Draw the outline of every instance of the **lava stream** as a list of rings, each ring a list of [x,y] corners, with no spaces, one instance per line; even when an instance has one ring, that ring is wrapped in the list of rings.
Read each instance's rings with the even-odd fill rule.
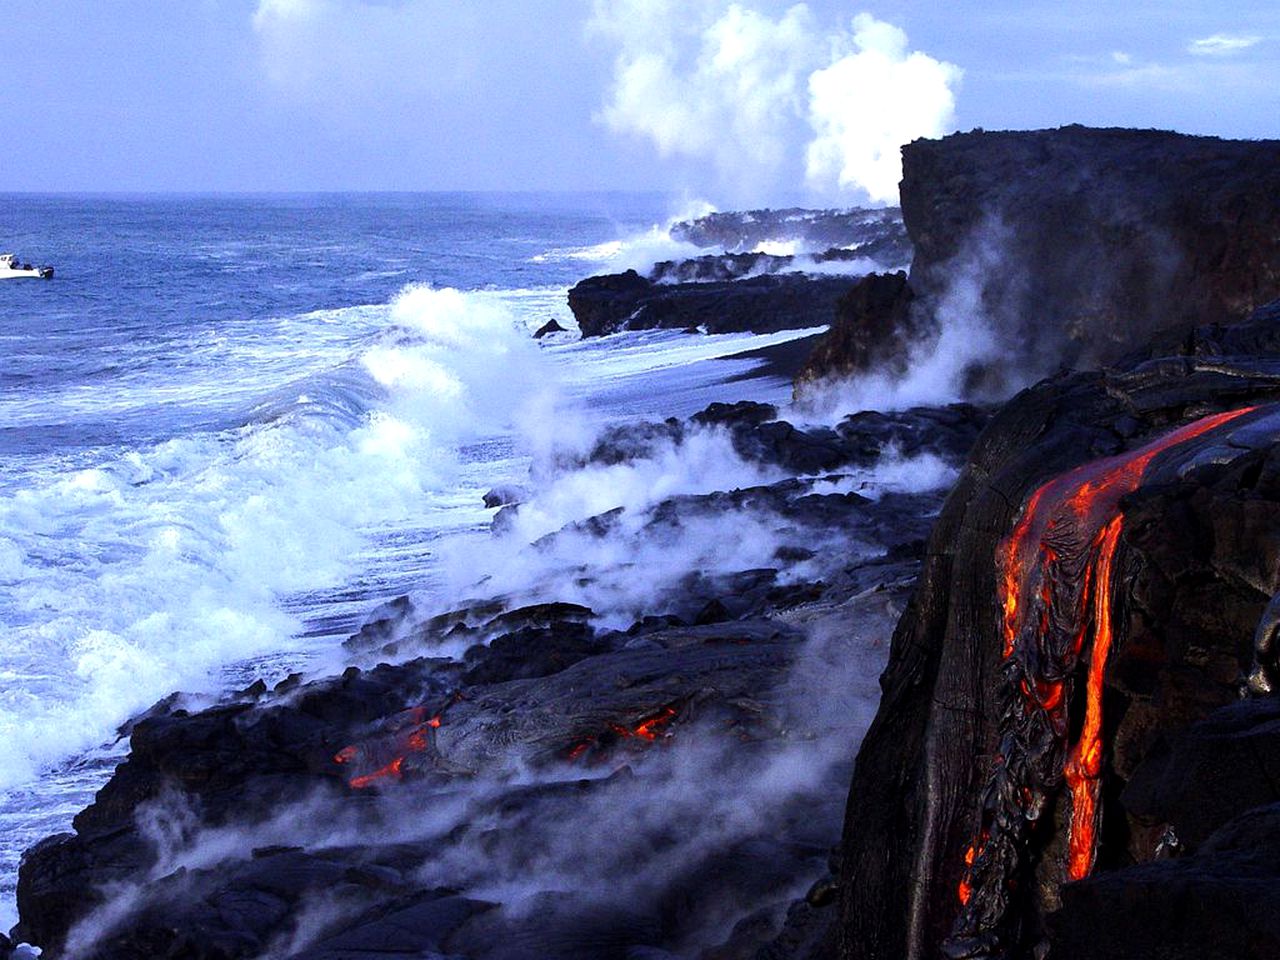
[[[1073,881],[1089,875],[1096,857],[1100,782],[1104,754],[1102,705],[1104,672],[1114,640],[1113,586],[1116,556],[1123,528],[1120,499],[1138,488],[1155,457],[1255,410],[1256,406],[1209,416],[1184,426],[1132,452],[1088,463],[1042,485],[1029,497],[1019,520],[997,551],[1000,620],[1007,689],[1000,725],[1000,748],[984,798],[979,839],[968,846],[957,896],[961,905],[952,940],[996,939],[1010,891],[1018,885],[1028,825],[1039,819],[1053,793],[1065,781],[1071,797],[1065,875]],[[1080,736],[1072,747],[1068,742],[1072,682],[1090,639],[1084,715]]]
[[[442,724],[439,713],[428,717],[426,707],[416,707],[395,716],[390,722],[390,732],[363,745],[348,745],[333,756],[334,763],[367,768],[379,764],[370,771],[350,778],[348,782],[353,789],[363,789],[384,780],[397,780],[402,776],[404,762],[409,755],[427,750],[432,745],[432,732]]]

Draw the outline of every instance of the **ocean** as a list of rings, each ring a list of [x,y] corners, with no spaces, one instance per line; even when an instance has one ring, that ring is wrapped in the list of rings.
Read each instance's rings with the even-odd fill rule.
[[[0,930],[13,923],[16,873],[22,849],[69,826],[125,753],[120,724],[174,690],[204,699],[297,670],[319,673],[342,668],[340,643],[386,600],[411,592],[421,607],[445,606],[468,593],[472,571],[455,559],[485,548],[494,511],[481,502],[490,487],[527,481],[531,460],[549,444],[623,418],[685,416],[716,400],[786,400],[790,384],[758,373],[761,361],[733,356],[797,334],[704,336],[653,330],[582,342],[567,334],[537,342],[530,334],[552,317],[571,328],[566,289],[587,274],[647,264],[687,250],[670,239],[664,226],[679,209],[671,196],[617,194],[330,194],[251,196],[0,195],[0,248],[57,270],[54,279],[0,282],[0,810]],[[722,483],[714,455],[701,469],[684,463],[677,477],[628,477],[652,495]],[[579,514],[609,506],[611,492],[596,490],[573,505]]]

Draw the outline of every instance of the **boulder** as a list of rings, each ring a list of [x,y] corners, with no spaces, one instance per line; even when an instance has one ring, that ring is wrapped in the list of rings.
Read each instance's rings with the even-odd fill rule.
[[[550,334],[557,333],[566,332],[566,328],[560,325],[556,319],[552,318],[539,328],[532,336],[536,339],[540,339]]]

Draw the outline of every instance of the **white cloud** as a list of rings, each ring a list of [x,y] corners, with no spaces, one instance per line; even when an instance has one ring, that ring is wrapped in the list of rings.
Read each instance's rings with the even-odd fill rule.
[[[320,33],[320,21],[326,5],[325,0],[261,0],[253,16],[253,25],[262,46],[263,64],[268,78],[278,86],[300,90],[315,82],[322,59],[319,47],[323,45]]]
[[[809,77],[810,103],[809,119],[816,136],[807,148],[806,176],[816,185],[834,180],[842,188],[863,188],[874,200],[895,200],[901,175],[900,146],[920,136],[935,137],[945,134],[953,121],[955,104],[953,88],[961,78],[961,69],[918,52],[909,53],[906,33],[865,13],[854,18],[853,50]]]
[[[260,29],[268,28],[272,22],[305,19],[315,14],[322,0],[259,0],[259,4],[253,18],[255,28]]]
[[[590,31],[617,46],[612,85],[600,117],[612,130],[643,135],[665,156],[681,156],[711,162],[727,185],[740,189],[762,188],[803,170],[810,186],[821,190],[863,192],[875,201],[896,201],[901,145],[920,136],[945,134],[955,113],[953,88],[962,75],[959,68],[910,50],[902,30],[864,13],[854,18],[850,29],[823,33],[806,4],[797,4],[775,19],[740,3],[706,0],[677,4],[667,0],[596,0]]]
[[[1228,56],[1257,45],[1264,38],[1254,35],[1232,35],[1219,33],[1207,37],[1194,40],[1188,45],[1187,50],[1191,54],[1199,56]]]
[[[370,103],[409,98],[448,89],[458,92],[464,85],[466,39],[478,21],[477,14],[461,5],[441,5],[425,0],[259,0],[252,19],[266,78],[278,89],[296,97],[330,105],[333,112],[358,111]]]

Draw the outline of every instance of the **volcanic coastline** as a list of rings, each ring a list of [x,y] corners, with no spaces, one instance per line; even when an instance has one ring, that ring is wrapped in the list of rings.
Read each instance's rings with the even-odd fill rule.
[[[723,448],[753,481],[600,513],[520,545],[523,557],[569,559],[525,592],[485,590],[452,609],[422,609],[410,596],[391,600],[345,643],[351,665],[338,676],[255,684],[210,706],[174,694],[126,725],[131,752],[73,827],[27,851],[18,880],[19,922],[0,952],[31,942],[52,959],[465,958],[480,960],[933,960],[937,958],[1260,958],[1280,955],[1280,702],[1274,697],[1280,626],[1280,142],[1230,142],[1156,131],[1068,129],[959,135],[905,146],[901,214],[724,213],[679,228],[682,236],[724,253],[581,282],[568,297],[583,337],[656,327],[713,332],[815,329],[811,336],[764,352],[765,374],[794,377],[795,404],[716,403],[689,418],[610,426],[584,449],[548,456],[524,487],[491,491],[494,537],[516,537],[543,492],[570,478]],[[714,531],[725,562],[712,569],[660,569],[659,558]],[[923,378],[946,400],[863,409],[862,396]],[[821,252],[804,260],[755,251],[759,238],[788,224]],[[607,588],[635,599],[625,623],[591,606]]]

